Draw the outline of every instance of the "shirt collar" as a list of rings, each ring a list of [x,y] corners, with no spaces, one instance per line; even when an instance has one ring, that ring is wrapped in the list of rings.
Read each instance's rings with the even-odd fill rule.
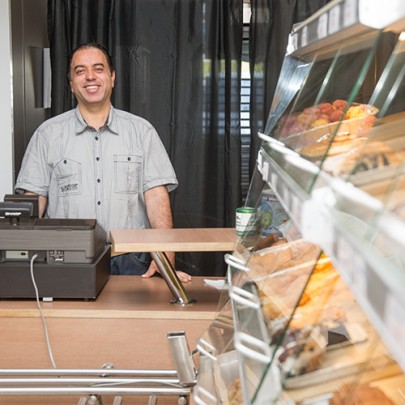
[[[115,108],[111,105],[110,112],[105,126],[107,126],[112,133],[118,134],[116,112]],[[82,116],[78,107],[76,107],[75,112],[76,121],[75,130],[76,134],[80,134],[84,132],[88,127],[87,123],[85,121]]]

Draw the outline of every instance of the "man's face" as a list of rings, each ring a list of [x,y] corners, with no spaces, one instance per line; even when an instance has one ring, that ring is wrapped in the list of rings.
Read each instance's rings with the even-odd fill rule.
[[[115,72],[111,72],[105,55],[102,51],[96,48],[84,48],[74,53],[71,63],[70,70],[70,80],[71,90],[77,98],[79,105],[89,106],[94,106],[98,105],[103,106],[110,103],[110,97],[114,86]]]

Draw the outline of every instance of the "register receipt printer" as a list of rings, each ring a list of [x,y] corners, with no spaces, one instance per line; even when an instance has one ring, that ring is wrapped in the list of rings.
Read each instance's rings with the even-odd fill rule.
[[[110,247],[106,243],[106,234],[94,219],[38,219],[38,197],[31,195],[6,195],[0,205],[0,298],[36,298],[32,274],[38,291],[39,298],[60,299],[95,299],[109,278],[110,270]]]

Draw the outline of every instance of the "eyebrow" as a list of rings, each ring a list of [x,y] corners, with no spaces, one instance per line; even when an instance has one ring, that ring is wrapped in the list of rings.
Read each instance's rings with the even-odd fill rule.
[[[105,66],[104,63],[103,63],[99,62],[101,63],[96,63],[91,66],[93,67],[103,67]],[[87,66],[83,65],[75,65],[73,69],[74,71],[80,68],[84,68]]]

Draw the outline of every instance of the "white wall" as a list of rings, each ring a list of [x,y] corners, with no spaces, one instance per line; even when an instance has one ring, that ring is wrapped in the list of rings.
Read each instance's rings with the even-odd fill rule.
[[[12,106],[12,61],[11,38],[10,9],[10,0],[0,0],[0,47],[1,51],[0,64],[0,120],[1,124],[0,131],[0,201],[3,201],[4,194],[9,194],[13,192],[13,133]]]

